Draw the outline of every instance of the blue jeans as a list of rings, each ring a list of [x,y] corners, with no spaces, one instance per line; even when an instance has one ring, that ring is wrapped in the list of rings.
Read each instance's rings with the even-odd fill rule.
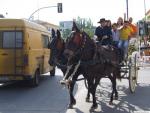
[[[118,47],[118,48],[122,49],[124,55],[123,56],[125,59],[127,57],[128,49],[129,41],[127,40],[119,40]]]

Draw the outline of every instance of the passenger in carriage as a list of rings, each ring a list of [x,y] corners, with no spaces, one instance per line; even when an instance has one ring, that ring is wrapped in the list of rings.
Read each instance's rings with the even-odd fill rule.
[[[120,30],[123,26],[123,18],[121,17],[119,17],[117,21],[117,29]]]
[[[111,31],[112,27],[111,21],[110,20],[106,20],[106,22],[105,23],[107,28]]]
[[[119,39],[120,39],[119,36],[119,30],[117,28],[117,23],[113,23],[112,26],[112,45],[116,47],[118,47]]]
[[[120,30],[122,29],[123,25],[123,18],[121,17],[119,17],[117,21],[117,29],[119,32],[119,41],[120,39]],[[119,59],[120,63],[123,59],[123,50],[120,48],[118,48],[119,50],[119,54],[118,52],[120,60]],[[116,46],[118,47],[118,45]],[[119,43],[119,42],[118,41],[118,43]]]
[[[137,32],[137,26],[132,23],[133,22],[133,18],[131,16],[129,19],[129,25],[132,29],[133,30],[132,34],[131,34],[133,38],[136,38]]]
[[[131,28],[130,26],[129,28],[129,22],[128,21],[124,21],[123,27],[121,28],[119,33],[120,35],[120,39],[118,44],[118,48],[120,48],[123,52],[123,56],[122,54],[123,58],[122,60],[126,60],[128,52],[128,49],[129,41],[131,37],[132,32],[133,32]]]
[[[97,27],[95,31],[95,36],[97,36],[97,40],[103,45],[110,45],[111,43],[112,38],[112,34],[111,30],[107,25],[106,27],[106,22],[105,18],[101,18],[99,22],[97,23],[100,23],[100,26]]]

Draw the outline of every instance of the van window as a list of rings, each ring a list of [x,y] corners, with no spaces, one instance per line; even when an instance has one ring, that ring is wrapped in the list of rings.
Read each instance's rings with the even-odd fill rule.
[[[42,35],[43,48],[48,48],[49,40],[49,36],[46,35]]]
[[[22,48],[23,46],[23,33],[20,31],[14,32],[16,31],[4,31],[2,37],[2,48],[16,48],[14,47],[18,48]]]

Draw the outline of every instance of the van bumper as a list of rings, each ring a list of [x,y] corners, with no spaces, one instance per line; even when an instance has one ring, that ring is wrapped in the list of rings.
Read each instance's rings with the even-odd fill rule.
[[[20,74],[22,75],[18,74],[13,75],[11,74],[12,75],[4,74],[0,74],[0,83],[2,83],[12,81],[16,81],[27,80],[31,80],[33,78],[32,75],[28,75]]]

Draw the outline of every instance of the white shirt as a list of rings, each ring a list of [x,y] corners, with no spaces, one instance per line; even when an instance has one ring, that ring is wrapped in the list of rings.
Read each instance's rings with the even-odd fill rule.
[[[113,41],[119,41],[119,31],[118,30],[114,31],[112,28],[112,35]]]

